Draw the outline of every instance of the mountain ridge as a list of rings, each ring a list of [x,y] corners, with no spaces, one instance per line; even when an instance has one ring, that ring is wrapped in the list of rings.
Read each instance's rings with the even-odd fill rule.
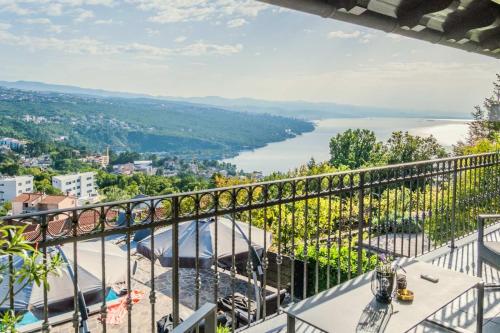
[[[112,91],[101,89],[84,88],[70,85],[52,84],[34,81],[0,81],[0,86],[17,89],[39,91],[65,93],[105,97],[132,98],[141,98],[189,103],[222,108],[232,111],[240,111],[254,113],[264,113],[281,116],[291,117],[309,120],[314,120],[330,118],[353,118],[376,117],[439,118],[468,118],[469,114],[462,114],[458,115],[452,112],[431,110],[427,111],[420,110],[388,108],[346,104],[342,104],[331,102],[285,101],[277,101],[265,100],[247,97],[233,98],[227,98],[218,96],[188,97],[162,96],[134,93]]]

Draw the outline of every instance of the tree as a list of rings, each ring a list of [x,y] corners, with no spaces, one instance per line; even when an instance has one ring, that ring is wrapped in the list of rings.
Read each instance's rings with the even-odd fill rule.
[[[494,136],[500,132],[500,73],[495,76],[497,81],[493,83],[494,87],[493,94],[490,98],[486,98],[483,104],[483,108],[476,106],[475,110],[472,114],[474,121],[469,124],[469,135],[467,140],[469,145],[474,145],[478,140],[485,139],[494,140]]]
[[[385,146],[387,163],[391,164],[404,163],[446,157],[447,155],[446,151],[437,141],[432,135],[426,138],[412,135],[407,132],[396,131],[392,133]]]
[[[25,227],[6,225],[0,220],[0,257],[5,257],[10,255],[20,257],[23,262],[22,266],[15,270],[13,278],[20,286],[15,293],[16,294],[32,283],[34,283],[38,286],[43,284],[48,290],[49,286],[47,280],[48,274],[60,274],[60,268],[63,262],[61,257],[58,253],[49,259],[47,264],[42,263],[40,252],[31,245],[23,236]],[[0,318],[0,332],[13,333],[17,332],[15,324],[22,319],[22,315],[16,314],[12,309],[2,314]],[[0,261],[0,283],[4,277],[9,277],[9,265]],[[4,299],[0,298],[0,304],[10,301],[8,293]]]
[[[330,140],[330,153],[331,157],[330,162],[334,167],[346,166],[352,169],[358,168],[369,163],[376,163],[381,156],[383,146],[381,142],[377,142],[376,137],[374,132],[366,129],[350,129],[342,133],[338,134]]]

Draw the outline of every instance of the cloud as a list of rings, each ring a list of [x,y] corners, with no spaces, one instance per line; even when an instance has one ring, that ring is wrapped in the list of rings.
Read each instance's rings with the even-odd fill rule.
[[[241,52],[243,48],[242,44],[230,45],[226,45],[210,44],[203,42],[196,42],[198,43],[191,44],[185,47],[176,50],[176,53],[183,55],[195,56],[199,56],[207,54],[212,55],[228,55],[235,54]]]
[[[118,0],[0,0],[0,12],[7,12],[22,16],[33,14],[44,14],[52,16],[62,16],[66,9],[81,9],[85,6],[102,6],[111,7],[117,4]]]
[[[327,34],[328,39],[334,39],[338,38],[343,39],[354,39],[359,37],[363,34],[359,31],[358,30],[351,32],[337,31],[333,31]]]
[[[234,19],[227,22],[227,27],[231,28],[235,28],[240,27],[248,23],[248,21],[243,18],[237,18],[239,19]]]
[[[58,3],[55,3],[48,5],[45,10],[45,12],[47,15],[54,16],[58,16],[62,15],[63,9],[63,8],[62,4]]]
[[[34,19],[26,19],[22,20],[23,23],[33,25],[49,25],[52,23],[50,19],[46,18],[36,18]]]
[[[46,38],[23,35],[16,35],[8,32],[9,25],[0,26],[0,44],[11,45],[25,47],[33,51],[38,50],[47,50],[60,52],[68,54],[105,55],[131,55],[148,58],[165,58],[169,56],[195,56],[216,55],[227,56],[241,52],[244,47],[240,44],[233,45],[227,44],[214,44],[201,41],[178,48],[168,48],[140,43],[120,43],[112,44],[87,37],[77,38],[72,39]]]
[[[160,31],[158,30],[153,29],[149,28],[146,28],[145,30],[147,34],[151,36],[155,36],[159,35]]]
[[[86,21],[94,17],[95,16],[93,12],[89,10],[79,10],[79,14],[78,15],[74,20],[74,22],[79,23],[85,22]]]
[[[59,34],[60,33],[63,31],[63,26],[59,25],[50,25],[47,29],[48,32],[51,32]]]
[[[197,0],[172,0],[168,1],[150,0],[125,0],[129,3],[133,4],[140,10],[154,13],[149,18],[150,21],[162,24],[180,22],[198,21],[211,20],[215,21],[227,17],[241,16],[242,17],[255,17],[262,11],[270,7],[269,5],[253,0],[215,0],[211,1]]]
[[[368,43],[374,36],[373,34],[361,32],[362,31],[356,30],[351,32],[347,32],[340,30],[336,31],[332,31],[327,34],[327,38],[330,39],[355,39],[362,43]]]
[[[110,25],[116,22],[112,19],[108,19],[106,20],[100,19],[102,20],[98,20],[94,21],[94,24],[99,25]]]
[[[2,22],[0,22],[0,31],[5,30],[7,30],[11,28],[11,24]]]
[[[175,37],[174,42],[179,43],[181,43],[187,40],[187,37],[185,36],[180,36],[176,38]]]
[[[28,15],[32,13],[32,11],[26,8],[19,6],[16,2],[12,1],[2,1],[5,3],[0,2],[0,4],[3,6],[0,8],[0,12],[6,12],[22,16]]]

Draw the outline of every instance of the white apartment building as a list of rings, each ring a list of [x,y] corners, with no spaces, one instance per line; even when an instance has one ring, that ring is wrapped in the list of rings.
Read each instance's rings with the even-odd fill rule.
[[[24,141],[13,138],[5,137],[0,139],[0,146],[9,147],[7,148],[14,149],[19,149],[25,145],[27,143]]]
[[[25,193],[30,193],[34,191],[34,184],[33,179],[34,177],[30,175],[24,176],[4,177],[0,177],[0,202],[11,201],[20,194]]]
[[[81,201],[89,201],[93,202],[98,198],[98,194],[96,182],[96,172],[86,172],[82,173],[54,176],[52,179],[52,185],[56,188],[60,190],[67,195],[71,195],[77,197]]]

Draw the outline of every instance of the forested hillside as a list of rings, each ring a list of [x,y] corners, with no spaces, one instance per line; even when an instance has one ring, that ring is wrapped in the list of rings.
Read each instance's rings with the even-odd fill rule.
[[[197,105],[189,103],[164,101],[144,98],[113,98],[46,92],[38,92],[4,88],[0,87],[0,136],[9,136],[34,141],[66,140],[73,145],[90,147],[95,150],[101,150],[108,145],[115,150],[130,150],[142,152],[164,152],[181,156],[195,156],[199,158],[219,158],[233,155],[242,150],[259,147],[271,142],[283,140],[301,133],[313,130],[313,124],[304,121],[285,117],[230,111],[214,107]]]

